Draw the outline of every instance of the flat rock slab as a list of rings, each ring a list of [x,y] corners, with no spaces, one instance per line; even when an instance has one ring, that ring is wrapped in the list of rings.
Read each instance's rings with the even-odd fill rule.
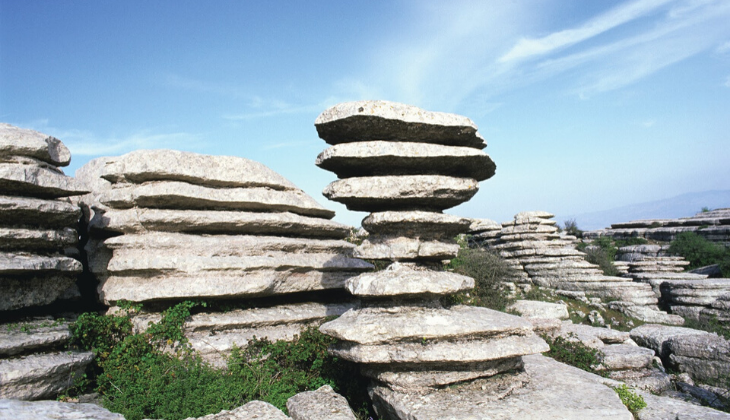
[[[70,162],[71,158],[71,154],[69,150],[59,139],[33,130],[20,128],[6,123],[0,123],[0,156],[24,156],[38,159],[57,166],[67,166]]]
[[[653,350],[629,344],[614,344],[605,346],[600,349],[601,356],[598,357],[604,370],[636,370],[646,368],[651,365],[654,355]]]
[[[88,192],[79,182],[56,171],[36,166],[0,163],[0,190],[5,194],[33,197],[46,198],[55,198],[86,194]]]
[[[196,418],[189,418],[184,420],[250,420],[254,419],[267,420],[292,420],[281,411],[269,403],[261,401],[251,401],[242,406],[232,410],[224,410],[218,413]]]
[[[381,259],[394,261],[409,260],[434,260],[439,261],[456,257],[460,248],[458,244],[439,240],[419,239],[400,236],[396,237],[380,237],[376,236],[370,239],[366,239],[354,251],[353,256],[365,259]]]
[[[63,256],[42,256],[38,255],[0,252],[0,276],[5,276],[21,274],[45,273],[54,274],[74,274],[81,273],[82,269],[82,265],[78,260]]]
[[[0,227],[0,250],[13,250],[17,251],[28,250],[32,250],[49,251],[53,250],[60,251],[67,247],[75,246],[78,242],[78,234],[76,230],[69,228],[58,230],[46,230],[15,228],[6,228]]]
[[[649,392],[641,391],[637,393],[642,396],[647,405],[647,407],[639,411],[637,417],[640,420],[665,420],[669,419],[676,420],[730,420],[730,413],[722,412],[708,407],[704,407],[677,399],[655,395]]]
[[[12,310],[35,306],[43,306],[54,302],[57,300],[80,298],[80,294],[76,282],[77,274],[75,273],[64,275],[48,275],[30,276],[26,275],[22,276],[0,276],[0,311]]]
[[[81,209],[76,205],[65,201],[0,195],[0,214],[3,226],[20,226],[29,225],[35,227],[57,228],[70,227],[76,225],[81,215]]]
[[[263,187],[278,190],[299,190],[296,186],[285,178],[259,162],[239,157],[225,156],[214,156],[171,150],[139,150],[118,157],[110,158],[105,158],[105,163],[100,169],[101,177],[113,183],[125,182],[132,183],[140,183],[152,181],[179,181],[211,187]]]
[[[668,341],[673,338],[686,337],[699,337],[712,335],[710,333],[689,328],[652,324],[645,324],[630,331],[631,338],[639,345],[654,350],[658,356],[664,359],[669,356],[670,349],[668,346]]]
[[[327,186],[323,192],[328,199],[345,204],[349,210],[373,212],[384,210],[432,210],[439,211],[450,208],[467,201],[473,197],[478,191],[478,182],[471,178],[461,178],[437,175],[404,175],[402,176],[381,176],[349,178],[335,181]]]
[[[322,207],[313,199],[301,190],[274,190],[270,188],[259,187],[253,188],[213,188],[176,181],[159,181],[146,183],[141,185],[132,185],[107,190],[99,196],[100,203],[106,206],[117,209],[125,209],[137,207],[187,210],[230,210],[249,211],[290,212],[303,215],[330,219],[334,216],[334,212]]]
[[[71,336],[67,322],[56,322],[52,320],[40,320],[36,321],[0,325],[0,357],[4,357],[11,356],[25,352],[41,349],[56,348],[67,343]]]
[[[357,420],[347,401],[344,397],[336,393],[329,385],[325,385],[314,391],[303,392],[290,397],[287,401],[287,409],[293,420]]]
[[[11,398],[29,400],[48,398],[54,398],[60,393],[73,386],[75,377],[82,374],[85,368],[93,360],[93,354],[89,352],[57,352],[59,353],[35,354],[18,358],[0,360],[0,398]]]
[[[404,420],[431,420],[435,419],[466,420],[497,420],[520,419],[563,420],[632,420],[633,416],[626,408],[612,389],[603,384],[605,379],[540,355],[524,356],[525,373],[512,377],[505,376],[495,379],[478,380],[473,386],[456,386],[425,395],[401,393],[379,386],[372,388],[370,393],[378,413],[382,417]]]
[[[414,341],[421,343],[428,340],[446,340],[450,339],[516,335],[525,336],[532,334],[532,325],[522,318],[486,308],[457,305],[450,308],[433,308],[416,306],[370,307],[349,311],[337,319],[322,325],[320,331],[335,338],[352,343],[366,344],[399,343]]]
[[[426,111],[410,105],[378,100],[379,101],[361,101],[341,103],[324,111],[315,121],[315,126],[320,137],[330,144],[377,140],[419,142],[469,147],[481,149],[487,146],[483,139],[477,132],[477,126],[468,118],[453,114]]]
[[[154,209],[131,209],[129,210],[111,210],[104,212],[96,212],[90,223],[90,229],[128,234],[137,234],[151,231],[193,233],[251,234],[314,237],[344,239],[349,233],[349,227],[333,221],[303,216],[287,212],[279,213],[263,213],[228,211],[176,210]]]
[[[4,419],[23,420],[125,420],[124,416],[117,413],[113,413],[106,409],[95,404],[81,403],[69,403],[57,401],[24,401],[13,399],[0,399],[0,418]]]
[[[471,223],[470,219],[457,216],[433,212],[417,211],[386,211],[372,213],[362,220],[362,225],[370,234],[395,235],[409,237],[431,237],[451,239],[461,233],[467,232]]]
[[[121,300],[140,302],[160,300],[173,300],[193,298],[210,298],[221,299],[258,297],[343,288],[347,278],[360,274],[360,272],[325,272],[317,271],[299,272],[295,270],[285,271],[269,270],[243,274],[230,274],[225,272],[211,273],[204,275],[198,273],[188,274],[172,274],[162,275],[155,273],[149,276],[134,275],[124,276],[110,276],[102,281],[99,287],[100,300],[108,304]]]
[[[370,273],[365,273],[347,280],[346,285],[347,290],[353,295],[362,297],[407,296],[443,295],[456,293],[460,291],[469,290],[475,286],[473,278],[446,271],[416,270],[399,263],[393,263],[386,270]]]
[[[626,304],[620,305],[611,303],[609,303],[609,308],[619,311],[629,316],[640,320],[647,323],[656,323],[681,326],[685,322],[684,318],[678,315],[673,314],[669,314],[665,312],[656,310],[646,306],[634,305]]]
[[[568,319],[569,317],[567,306],[563,304],[551,303],[547,302],[524,300],[517,300],[506,309],[516,312],[521,316],[527,318],[543,318]]]
[[[496,165],[488,155],[480,150],[472,148],[419,143],[378,141],[339,144],[328,148],[317,157],[315,164],[323,169],[333,172],[340,178],[388,175],[424,175],[428,174],[472,178],[481,181],[491,178],[495,173]]]
[[[482,219],[471,219],[469,231],[474,234],[484,232],[500,230],[500,232],[502,227],[501,224],[493,220],[481,218]]]
[[[564,321],[561,326],[559,335],[569,340],[576,339],[580,341],[585,345],[592,348],[602,348],[607,344],[621,344],[628,341],[631,338],[629,333],[605,328],[593,327],[588,325],[578,324],[574,324],[570,321]]]

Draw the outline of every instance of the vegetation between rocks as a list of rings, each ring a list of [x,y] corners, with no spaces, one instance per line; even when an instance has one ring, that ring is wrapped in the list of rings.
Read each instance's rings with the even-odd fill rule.
[[[182,327],[191,310],[203,304],[190,302],[183,302],[163,312],[161,322],[151,324],[144,333],[134,334],[130,317],[138,308],[127,306],[122,315],[82,314],[71,327],[73,345],[94,352],[96,356],[95,363],[88,375],[90,380],[81,384],[77,392],[93,390],[99,393],[103,405],[109,410],[123,414],[129,420],[148,418],[181,419],[201,416],[235,408],[253,400],[266,401],[285,411],[287,399],[297,393],[318,388],[327,384],[346,397],[361,418],[371,417],[366,400],[366,382],[359,374],[356,366],[328,355],[327,348],[335,339],[322,334],[315,328],[306,329],[292,342],[255,339],[244,349],[234,349],[228,360],[226,369],[217,369],[205,362],[189,345],[183,334]]]
[[[679,234],[675,240],[671,242],[669,249],[670,253],[681,256],[691,263],[687,268],[689,270],[714,264],[718,264],[720,268],[722,277],[726,278],[730,278],[730,248],[712,242],[700,235],[694,232],[684,232]]]
[[[481,248],[471,249],[462,247],[457,258],[453,259],[447,266],[448,269],[460,274],[474,278],[476,286],[470,291],[451,295],[444,299],[444,304],[465,304],[484,307],[501,311],[505,311],[508,304],[512,301],[502,286],[502,282],[512,280],[516,275],[515,271],[498,253]]]
[[[595,369],[600,363],[598,350],[586,346],[581,342],[577,340],[569,340],[561,336],[559,336],[553,339],[547,336],[542,336],[550,347],[549,351],[543,354],[558,361],[595,374],[603,374]]]
[[[622,402],[635,417],[639,411],[647,406],[645,401],[642,396],[637,394],[630,389],[626,384],[623,384],[613,388],[618,395]]]

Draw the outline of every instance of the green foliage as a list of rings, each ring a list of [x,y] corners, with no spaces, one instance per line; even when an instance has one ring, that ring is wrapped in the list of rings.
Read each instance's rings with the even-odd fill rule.
[[[578,238],[582,238],[583,234],[583,231],[578,228],[577,223],[575,219],[569,219],[564,222],[564,226],[563,230],[567,232],[570,235],[572,235]]]
[[[613,388],[618,395],[622,402],[632,414],[636,415],[638,411],[646,407],[647,405],[642,396],[639,395],[632,391],[625,383],[621,385]]]
[[[583,246],[578,249],[586,253],[586,260],[591,263],[599,266],[605,275],[610,276],[617,276],[620,274],[613,263],[618,249],[611,237],[599,237],[590,244],[599,248]]]
[[[547,337],[543,337],[550,346],[550,350],[543,354],[559,361],[592,373],[597,373],[593,367],[599,365],[599,351],[588,347],[579,341],[570,341],[560,336],[553,339]]]
[[[462,292],[444,299],[444,304],[462,303],[504,311],[510,301],[505,290],[501,288],[501,282],[513,280],[516,276],[516,272],[500,255],[495,252],[483,249],[472,249],[464,248],[459,251],[459,255],[447,265],[447,269],[452,270],[457,273],[474,278],[476,287],[467,293]]]
[[[335,339],[322,334],[315,328],[307,329],[292,342],[260,340],[254,339],[246,349],[234,349],[228,361],[228,369],[216,369],[205,362],[188,346],[182,328],[192,309],[203,304],[191,302],[183,302],[163,312],[161,322],[150,324],[144,333],[132,334],[131,311],[127,311],[123,316],[104,316],[96,314],[83,314],[72,327],[73,341],[77,346],[94,351],[98,356],[95,361],[98,365],[95,371],[96,388],[106,409],[121,413],[129,420],[148,418],[163,418],[170,420],[198,417],[237,407],[255,399],[270,402],[286,412],[286,400],[298,392],[315,389],[327,383],[346,397],[363,413],[369,414],[366,400],[366,381],[360,377],[356,366],[327,355],[327,348]]]
[[[675,240],[671,242],[669,252],[683,257],[690,262],[688,269],[692,269],[714,264],[719,264],[723,277],[730,277],[730,249],[719,244],[714,243],[694,232],[684,232],[679,234]]]
[[[706,213],[711,211],[711,209],[709,207],[705,206],[704,205],[701,209],[701,213]]]

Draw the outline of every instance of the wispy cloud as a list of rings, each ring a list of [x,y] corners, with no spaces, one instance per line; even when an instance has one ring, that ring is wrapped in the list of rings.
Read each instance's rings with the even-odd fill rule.
[[[642,122],[641,125],[646,128],[649,128],[655,125],[656,121],[654,119],[650,119]]]
[[[638,0],[615,8],[589,21],[577,28],[562,30],[541,38],[534,39],[526,38],[521,39],[504,55],[499,58],[498,62],[506,62],[523,59],[539,55],[544,55],[564,47],[572,45],[596,36],[616,27],[641,17],[674,0]]]

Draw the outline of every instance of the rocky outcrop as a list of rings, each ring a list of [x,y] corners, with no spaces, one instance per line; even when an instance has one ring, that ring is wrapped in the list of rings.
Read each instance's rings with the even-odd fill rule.
[[[140,150],[123,156],[99,158],[78,169],[77,176],[93,191],[81,199],[88,219],[88,244],[89,268],[99,281],[99,298],[111,306],[120,300],[165,305],[187,299],[225,300],[234,307],[243,300],[296,295],[313,292],[342,289],[347,279],[371,269],[371,265],[352,256],[354,245],[343,240],[349,233],[348,227],[330,220],[334,215],[290,182],[260,163],[237,157],[203,155],[169,150]],[[234,344],[243,348],[253,337],[290,340],[308,326],[320,323],[328,316],[339,315],[353,304],[306,303],[306,299],[298,304],[279,306],[257,300],[246,304],[261,307],[224,313],[208,312],[196,315],[186,326],[189,340],[211,363],[222,365]],[[153,313],[140,315],[138,325],[144,325],[160,316]]]
[[[35,401],[31,402],[14,399],[0,399],[0,418],[6,419],[25,420],[93,420],[125,420],[124,416],[120,414],[114,413],[95,404],[83,403],[71,403],[56,401]]]
[[[344,397],[334,392],[330,385],[325,385],[314,391],[303,392],[296,395],[287,400],[287,410],[293,420],[355,420],[356,418]]]
[[[60,140],[41,133],[0,123],[0,255],[0,319],[12,321],[0,324],[0,398],[34,399],[55,397],[72,385],[76,376],[82,374],[92,357],[91,353],[59,352],[69,340],[68,323],[56,317],[53,304],[80,298],[77,280],[82,270],[82,263],[68,255],[74,255],[78,240],[77,226],[81,212],[68,198],[88,192],[77,181],[65,175],[61,168],[69,164],[71,156],[69,151]],[[33,318],[26,315],[30,308],[34,313]]]

